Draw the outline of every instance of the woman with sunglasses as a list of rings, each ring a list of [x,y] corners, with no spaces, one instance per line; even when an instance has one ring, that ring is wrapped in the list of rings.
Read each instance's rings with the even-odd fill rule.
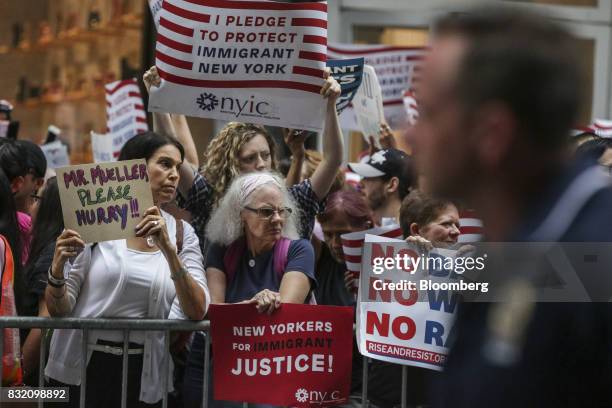
[[[236,178],[212,215],[206,230],[207,236],[211,243],[206,262],[206,273],[212,303],[253,303],[260,313],[272,313],[282,303],[305,303],[315,282],[314,269],[314,252],[309,240],[298,239],[297,227],[299,218],[296,213],[295,206],[281,178],[268,172],[256,172]],[[203,337],[195,336],[185,375],[185,407],[199,407],[201,402],[203,374]],[[239,407],[243,404],[214,401],[213,407]]]

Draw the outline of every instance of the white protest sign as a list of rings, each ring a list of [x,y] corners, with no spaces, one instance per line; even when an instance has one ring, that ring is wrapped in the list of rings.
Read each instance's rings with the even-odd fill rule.
[[[70,161],[67,146],[63,144],[58,140],[51,143],[45,144],[40,146],[44,154],[47,161],[47,166],[53,169],[70,165]]]
[[[287,3],[260,1],[239,1],[217,0],[213,2],[201,1],[163,0],[156,46],[156,65],[162,81],[161,86],[151,90],[149,110],[184,114],[228,121],[232,120],[316,131],[322,130],[326,105],[319,93],[322,86],[326,58],[327,28],[327,6],[326,2],[306,3]]]
[[[353,100],[353,108],[361,131],[366,141],[368,141],[368,136],[373,136],[378,144],[380,124],[385,123],[381,90],[374,68],[365,64],[363,71],[363,77],[361,86],[359,87]]]
[[[90,164],[58,168],[56,171],[65,227],[78,232],[86,243],[128,238],[135,237],[135,227],[142,219],[144,212],[153,205],[153,199],[147,171],[146,161],[141,159],[112,163]]]
[[[149,6],[154,23],[155,23],[156,29],[159,27],[159,20],[160,16],[159,15],[162,8],[162,4],[163,0],[148,0]]]
[[[0,120],[0,137],[5,137],[7,136],[10,124],[10,121],[4,120]]]
[[[407,120],[402,98],[405,90],[412,88],[418,75],[419,65],[427,51],[427,47],[398,47],[383,45],[363,45],[332,43],[328,44],[328,57],[333,58],[347,58],[364,57],[366,65],[374,66],[382,92],[385,117],[387,122],[391,128],[398,129],[404,126]],[[360,131],[352,109],[346,109],[340,117],[342,128]]]
[[[115,150],[113,147],[113,136],[106,134],[99,134],[92,131],[90,132],[91,138],[91,143],[94,163],[98,163],[116,161],[118,156],[115,156]]]
[[[363,253],[359,288],[357,316],[357,339],[360,352],[365,356],[394,363],[438,370],[442,370],[449,351],[448,341],[457,311],[459,298],[456,292],[448,290],[429,290],[421,286],[423,282],[446,283],[454,279],[449,277],[452,273],[444,269],[445,261],[452,258],[454,251],[436,250],[424,253],[420,248],[404,241],[366,235]],[[433,272],[426,266],[431,258],[434,265],[438,260],[441,266]]]

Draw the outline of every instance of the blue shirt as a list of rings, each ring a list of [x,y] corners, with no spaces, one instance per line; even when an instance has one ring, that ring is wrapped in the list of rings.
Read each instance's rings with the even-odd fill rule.
[[[280,280],[274,270],[273,250],[252,257],[247,248],[245,255],[240,257],[233,279],[226,286],[225,303],[235,303],[250,299],[261,290],[266,289],[278,292],[280,288]],[[310,242],[304,239],[291,241],[288,249],[287,258],[287,266],[285,271],[302,272],[311,280],[311,290],[317,285],[314,272],[314,251]],[[213,267],[225,272],[224,259],[226,247],[216,244],[211,244],[206,262],[206,268]],[[254,266],[249,266],[250,260],[254,261]]]

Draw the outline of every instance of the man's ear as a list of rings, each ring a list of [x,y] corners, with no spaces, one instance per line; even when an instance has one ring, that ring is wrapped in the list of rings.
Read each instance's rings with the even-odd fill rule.
[[[22,189],[25,182],[25,177],[21,176],[16,176],[11,182],[11,190],[13,194],[17,193],[18,192]]]
[[[420,229],[418,225],[418,224],[413,222],[413,223],[410,224],[410,235],[419,235],[419,231]]]
[[[395,177],[391,177],[386,183],[386,191],[390,194],[392,194],[399,190],[399,178]]]

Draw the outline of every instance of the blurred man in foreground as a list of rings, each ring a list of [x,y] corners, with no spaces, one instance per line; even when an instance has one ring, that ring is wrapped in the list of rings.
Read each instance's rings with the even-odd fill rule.
[[[419,90],[419,120],[411,134],[418,170],[427,180],[431,192],[440,197],[463,200],[481,216],[488,241],[509,242],[561,241],[570,242],[612,242],[612,191],[609,181],[593,159],[571,162],[567,145],[569,132],[578,111],[580,83],[573,48],[573,40],[566,30],[545,19],[518,11],[496,10],[480,9],[443,18],[437,24],[431,52],[425,63]],[[466,303],[460,310],[446,370],[433,394],[434,406],[485,407],[611,406],[610,382],[612,317],[608,303],[534,303],[527,290],[516,308],[502,303]]]

